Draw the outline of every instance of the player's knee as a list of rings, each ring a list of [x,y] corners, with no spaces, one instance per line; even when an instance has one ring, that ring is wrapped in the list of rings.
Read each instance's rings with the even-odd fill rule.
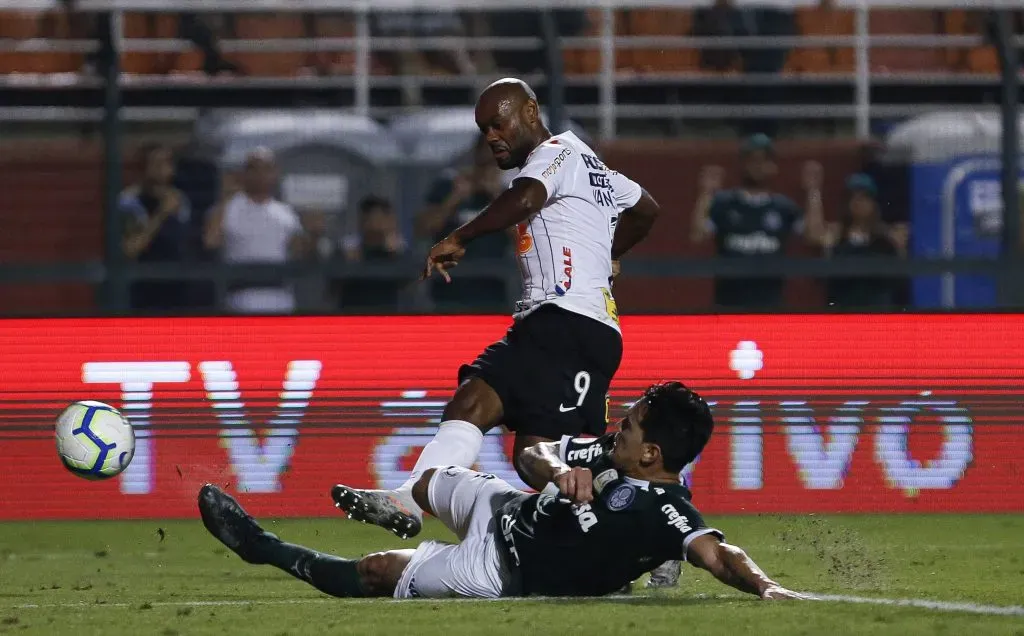
[[[417,505],[426,513],[433,514],[430,504],[429,497],[429,486],[431,481],[437,470],[436,468],[430,468],[425,471],[417,480],[414,484],[412,490],[412,496]]]
[[[499,423],[503,413],[503,408],[500,397],[486,382],[477,378],[472,378],[460,386],[451,400],[446,407],[443,416],[443,420],[460,420],[472,423],[481,429],[485,433]]]
[[[373,553],[362,558],[357,564],[357,568],[362,586],[371,596],[388,596],[392,595],[410,558],[411,550],[396,550],[394,551]]]

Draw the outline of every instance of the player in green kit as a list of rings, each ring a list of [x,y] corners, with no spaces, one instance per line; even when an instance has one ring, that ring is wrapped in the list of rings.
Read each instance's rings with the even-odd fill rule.
[[[438,518],[460,538],[457,545],[426,540],[414,550],[391,550],[353,561],[284,542],[264,530],[229,496],[210,484],[201,490],[198,504],[207,529],[248,563],[271,564],[331,595],[342,597],[387,596],[410,598],[542,596],[591,596],[612,593],[662,562],[681,559],[712,573],[720,581],[764,599],[800,599],[808,597],[784,588],[764,574],[741,548],[727,544],[721,531],[707,526],[677,474],[701,452],[712,434],[713,418],[705,401],[677,381],[652,386],[621,421],[620,432],[595,439],[565,439],[528,447],[520,460],[529,483],[542,492],[534,494],[519,491],[496,477],[456,466],[431,468],[423,473],[412,491],[418,505]]]

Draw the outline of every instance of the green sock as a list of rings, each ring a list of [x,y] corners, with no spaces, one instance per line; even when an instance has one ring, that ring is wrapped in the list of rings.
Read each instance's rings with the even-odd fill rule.
[[[367,595],[356,569],[356,561],[321,553],[306,547],[271,539],[261,550],[266,562],[312,585],[324,593],[338,597],[363,597]]]

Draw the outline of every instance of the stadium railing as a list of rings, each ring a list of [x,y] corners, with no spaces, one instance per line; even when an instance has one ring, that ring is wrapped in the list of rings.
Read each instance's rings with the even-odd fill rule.
[[[962,4],[943,0],[839,2],[856,10],[857,33],[853,36],[707,39],[682,36],[618,36],[614,30],[614,12],[619,9],[692,8],[709,3],[687,0],[645,2],[622,0],[511,0],[501,3],[501,9],[596,8],[603,17],[600,35],[563,39],[564,47],[596,47],[600,52],[600,68],[597,74],[568,78],[568,85],[597,88],[596,103],[569,105],[570,117],[595,117],[602,137],[613,137],[621,119],[662,117],[683,119],[771,117],[855,119],[858,136],[867,136],[873,117],[900,117],[944,108],[942,103],[880,104],[872,101],[873,89],[890,82],[922,88],[938,82],[996,87],[998,77],[906,72],[878,75],[870,71],[870,50],[875,47],[966,48],[985,44],[980,36],[871,35],[867,31],[870,10],[881,8],[925,9],[962,8]],[[357,112],[381,117],[396,109],[372,103],[371,86],[398,86],[408,78],[370,75],[370,55],[377,50],[405,50],[427,46],[529,49],[540,46],[540,38],[370,38],[369,20],[374,11],[397,11],[422,8],[423,4],[412,0],[379,0],[357,3],[332,0],[178,0],[155,2],[148,0],[79,0],[75,6],[78,11],[153,12],[182,11],[350,11],[356,21],[355,36],[343,38],[224,40],[224,51],[352,50],[356,58],[352,76],[269,78],[222,78],[196,86],[222,95],[240,88],[351,89],[353,96],[351,107]],[[616,51],[658,46],[786,48],[800,46],[851,46],[857,51],[855,72],[836,75],[788,75],[784,74],[711,76],[680,73],[641,75],[616,72]],[[1012,277],[1024,272],[1020,263],[994,259],[939,259],[929,260],[777,258],[760,260],[689,260],[635,259],[625,264],[625,274],[649,277],[749,277],[859,275],[898,277],[956,272]],[[388,278],[408,273],[416,260],[377,267],[341,264],[272,266],[168,265],[132,265],[117,273],[102,263],[66,265],[23,265],[0,269],[0,282],[28,283],[59,280],[101,283],[115,276],[125,279],[215,280],[222,289],[231,281],[272,273],[284,279],[353,275]],[[660,83],[681,86],[761,86],[842,85],[853,88],[857,99],[845,104],[710,104],[618,103],[616,96],[624,87]],[[99,119],[103,109],[93,107],[11,106],[0,109],[2,119],[19,121]],[[121,110],[122,118],[141,120],[192,120],[199,109],[172,105],[158,108],[131,107]],[[95,50],[96,42],[85,40],[0,41],[0,50]],[[189,79],[160,76],[124,78],[124,90],[164,92],[168,87],[189,90]],[[193,45],[181,39],[130,39],[121,42],[123,52],[186,51]],[[489,78],[479,76],[413,77],[421,85],[472,87]],[[0,0],[0,10],[58,10],[63,3],[50,0]],[[498,6],[481,0],[448,0],[431,6],[464,10],[491,10]],[[483,264],[459,275],[467,277],[493,277],[508,271],[505,264]],[[3,82],[9,86],[47,86],[45,78],[5,77]],[[96,78],[78,76],[61,78],[70,86],[100,86]],[[1017,6],[997,0],[976,3],[977,8]],[[528,79],[543,87],[546,78],[539,76]]]
[[[616,12],[698,8],[710,4],[699,0],[576,0],[564,2],[538,0],[492,3],[479,0],[446,0],[431,4],[431,8],[470,11],[584,9],[601,16],[594,35],[561,38],[563,50],[595,50],[600,60],[596,71],[566,76],[566,84],[586,98],[568,105],[568,116],[593,123],[603,139],[614,137],[621,123],[640,120],[680,121],[714,119],[779,118],[854,122],[857,137],[868,138],[873,119],[904,117],[984,100],[984,90],[997,86],[998,75],[987,73],[957,73],[942,65],[927,69],[872,69],[871,54],[878,49],[972,50],[987,44],[981,35],[879,34],[869,32],[871,10],[929,11],[939,9],[964,9],[963,4],[944,0],[868,0],[836,3],[839,8],[853,11],[855,32],[847,35],[770,37],[705,38],[682,35],[623,35],[616,32]],[[373,94],[410,85],[422,88],[472,90],[492,77],[476,74],[410,76],[373,74],[372,57],[375,53],[420,50],[535,50],[543,46],[541,37],[371,37],[370,18],[377,12],[423,10],[423,3],[416,0],[360,2],[333,0],[173,0],[165,3],[146,0],[78,0],[74,5],[77,11],[173,12],[346,12],[353,22],[353,35],[346,37],[224,39],[220,46],[225,53],[350,52],[353,58],[352,74],[310,77],[219,77],[214,88],[222,92],[240,88],[342,90],[351,94],[350,105],[358,113],[382,118],[409,107],[382,104]],[[620,69],[617,57],[645,49],[788,49],[838,47],[854,51],[854,67],[840,72],[708,74],[695,71]],[[94,52],[98,43],[88,40],[0,39],[0,52]],[[179,38],[132,38],[119,42],[122,53],[185,53],[195,45]],[[81,109],[9,106],[0,112],[6,119],[97,118],[97,112]],[[141,76],[124,79],[124,91],[132,93],[184,87],[196,77]],[[58,0],[0,0],[0,10],[28,11],[57,10],[64,4]],[[137,113],[151,119],[191,120],[198,110],[161,102],[162,108]],[[679,88],[727,91],[729,104],[711,104],[678,96]],[[46,85],[47,79],[12,74],[2,79],[6,86]],[[744,88],[754,85],[777,91],[770,103],[756,103]],[[817,4],[806,0],[736,3],[741,6],[786,5],[803,8]],[[52,83],[87,87],[95,78],[62,76]],[[971,9],[1015,6],[999,0],[972,3]],[[650,99],[651,89],[665,89],[666,99]],[[548,79],[541,73],[527,79],[541,87]],[[2,102],[17,104],[13,97]]]

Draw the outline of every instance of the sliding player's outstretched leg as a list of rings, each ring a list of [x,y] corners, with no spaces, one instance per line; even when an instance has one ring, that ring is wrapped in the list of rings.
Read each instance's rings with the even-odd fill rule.
[[[264,554],[267,542],[280,541],[276,536],[265,531],[254,518],[247,514],[238,502],[219,488],[211,484],[206,484],[199,491],[198,505],[204,525],[211,534],[245,561],[252,564],[267,564]]]
[[[242,507],[234,498],[215,486],[207,484],[199,492],[198,503],[203,523],[211,534],[248,563],[272,565],[332,596],[345,597],[388,596],[392,594],[402,570],[412,551],[395,551],[367,556],[357,561],[326,554],[302,546],[286,543],[273,534],[265,531]]]

